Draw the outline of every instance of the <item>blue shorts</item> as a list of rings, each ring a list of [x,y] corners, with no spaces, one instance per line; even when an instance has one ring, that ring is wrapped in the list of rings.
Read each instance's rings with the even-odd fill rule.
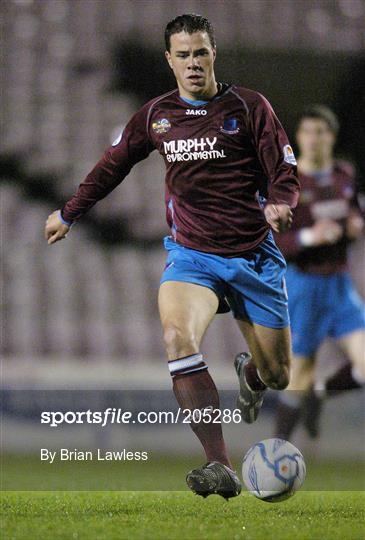
[[[347,272],[341,272],[330,275],[319,275],[300,272],[294,265],[289,265],[286,276],[286,280],[289,299],[289,309],[291,324],[293,352],[299,355],[309,356],[315,353],[326,337],[340,338],[347,334],[359,329],[365,328],[365,308],[362,300],[354,288],[350,276]]]
[[[284,277],[286,269],[285,260],[275,244],[272,234],[270,232],[265,240],[253,250],[241,257],[228,258],[191,249],[182,246],[173,241],[171,237],[165,237],[165,247],[168,252],[167,262],[160,283],[167,281],[176,281],[192,283],[210,288],[216,293],[219,301],[218,313],[226,312],[232,309],[235,318],[249,320],[260,325],[273,328],[283,328],[289,325],[287,298]]]

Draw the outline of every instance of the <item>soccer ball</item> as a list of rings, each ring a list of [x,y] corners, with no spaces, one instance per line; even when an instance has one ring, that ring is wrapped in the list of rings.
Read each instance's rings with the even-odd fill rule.
[[[270,438],[257,443],[250,448],[243,459],[242,470],[243,481],[247,489],[255,496],[263,501],[272,502],[278,502],[290,498],[303,484],[306,474],[306,468],[304,459],[301,453],[296,447],[286,440],[275,438]]]

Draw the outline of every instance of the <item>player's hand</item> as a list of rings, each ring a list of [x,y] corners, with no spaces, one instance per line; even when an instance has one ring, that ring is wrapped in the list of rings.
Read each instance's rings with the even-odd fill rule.
[[[291,228],[292,220],[292,212],[289,206],[285,204],[267,204],[264,209],[264,214],[267,222],[276,233],[283,232]]]
[[[362,217],[357,213],[353,213],[347,218],[346,225],[346,235],[348,239],[354,240],[360,237],[364,229],[364,221]]]
[[[334,244],[342,237],[343,233],[343,229],[341,225],[335,221],[328,219],[323,219],[317,221],[310,229],[312,236],[312,240],[311,245],[316,246]]]
[[[61,222],[59,218],[59,209],[48,216],[45,227],[45,237],[49,245],[50,245],[66,237],[67,234],[70,229],[71,228]]]

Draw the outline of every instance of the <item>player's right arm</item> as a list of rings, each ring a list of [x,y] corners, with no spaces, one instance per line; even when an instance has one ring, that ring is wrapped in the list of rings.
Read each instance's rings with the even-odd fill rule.
[[[134,165],[148,156],[154,148],[148,134],[147,117],[150,104],[146,104],[131,119],[124,130],[120,138],[115,141],[112,146],[107,149],[103,156],[86,178],[79,186],[74,196],[66,203],[62,209],[54,212],[48,217],[45,228],[45,234],[48,244],[52,244],[65,237],[71,225],[85,214],[100,200],[106,196],[119,185],[128,174]]]

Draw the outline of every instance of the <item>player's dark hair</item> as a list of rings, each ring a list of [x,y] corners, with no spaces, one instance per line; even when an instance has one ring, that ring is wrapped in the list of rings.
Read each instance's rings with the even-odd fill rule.
[[[305,119],[309,118],[314,119],[318,119],[322,120],[326,122],[330,130],[337,136],[339,129],[339,122],[337,117],[331,109],[326,106],[322,105],[311,105],[305,109],[301,114],[298,119],[297,125],[299,126],[300,122]]]
[[[168,23],[165,30],[165,40],[166,50],[170,52],[171,42],[171,35],[184,31],[190,34],[200,31],[204,31],[208,34],[212,47],[216,49],[216,44],[213,25],[212,25],[209,20],[202,16],[194,14],[184,14],[175,18]]]

